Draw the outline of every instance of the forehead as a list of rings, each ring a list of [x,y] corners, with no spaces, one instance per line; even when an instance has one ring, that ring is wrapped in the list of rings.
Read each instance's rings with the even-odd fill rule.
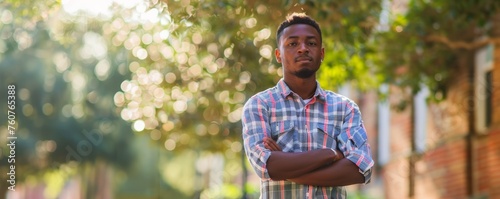
[[[320,36],[318,32],[313,26],[305,24],[293,24],[295,25],[291,25],[284,29],[282,35],[280,39],[283,40],[290,38],[301,38],[299,37],[313,38],[320,39]]]

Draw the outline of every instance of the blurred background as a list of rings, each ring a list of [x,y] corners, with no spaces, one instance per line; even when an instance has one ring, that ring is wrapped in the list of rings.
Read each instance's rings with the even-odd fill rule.
[[[88,0],[84,1],[70,0],[26,1],[0,0],[0,128],[0,198],[58,199],[210,198],[258,198],[260,184],[242,151],[241,128],[241,108],[250,96],[275,84],[282,76],[281,66],[274,60],[275,30],[290,12],[304,12],[317,20],[322,26],[325,58],[318,74],[322,87],[351,97],[361,108],[375,163],[371,184],[348,186],[348,198],[500,198],[500,35],[500,0],[459,1],[445,0],[367,0],[363,1],[333,0],[318,1],[300,0],[267,1],[255,0]],[[13,150],[9,133],[13,127],[16,138]],[[8,107],[9,96],[15,96],[15,107]],[[13,114],[7,111],[15,112],[15,124],[10,124]],[[15,176],[15,186],[8,180]]]

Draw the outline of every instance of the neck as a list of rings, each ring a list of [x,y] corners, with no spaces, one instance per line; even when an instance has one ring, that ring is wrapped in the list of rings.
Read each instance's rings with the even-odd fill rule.
[[[286,78],[285,76],[284,80],[287,85],[292,91],[296,93],[303,99],[308,99],[312,97],[314,95],[316,88],[317,85],[315,76],[312,76],[312,77],[304,79],[296,77],[292,78]]]

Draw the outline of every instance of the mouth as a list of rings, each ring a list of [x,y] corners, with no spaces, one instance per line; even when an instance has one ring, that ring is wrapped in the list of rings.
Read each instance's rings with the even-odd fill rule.
[[[301,56],[296,58],[295,57],[295,62],[311,62],[312,60],[312,58],[307,56]]]

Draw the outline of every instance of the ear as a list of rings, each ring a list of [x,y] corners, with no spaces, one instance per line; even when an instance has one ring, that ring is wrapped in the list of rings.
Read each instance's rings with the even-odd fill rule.
[[[281,56],[281,54],[278,48],[276,48],[275,51],[275,56],[278,63],[282,63]]]
[[[324,48],[321,48],[321,61],[323,61],[324,57]]]

